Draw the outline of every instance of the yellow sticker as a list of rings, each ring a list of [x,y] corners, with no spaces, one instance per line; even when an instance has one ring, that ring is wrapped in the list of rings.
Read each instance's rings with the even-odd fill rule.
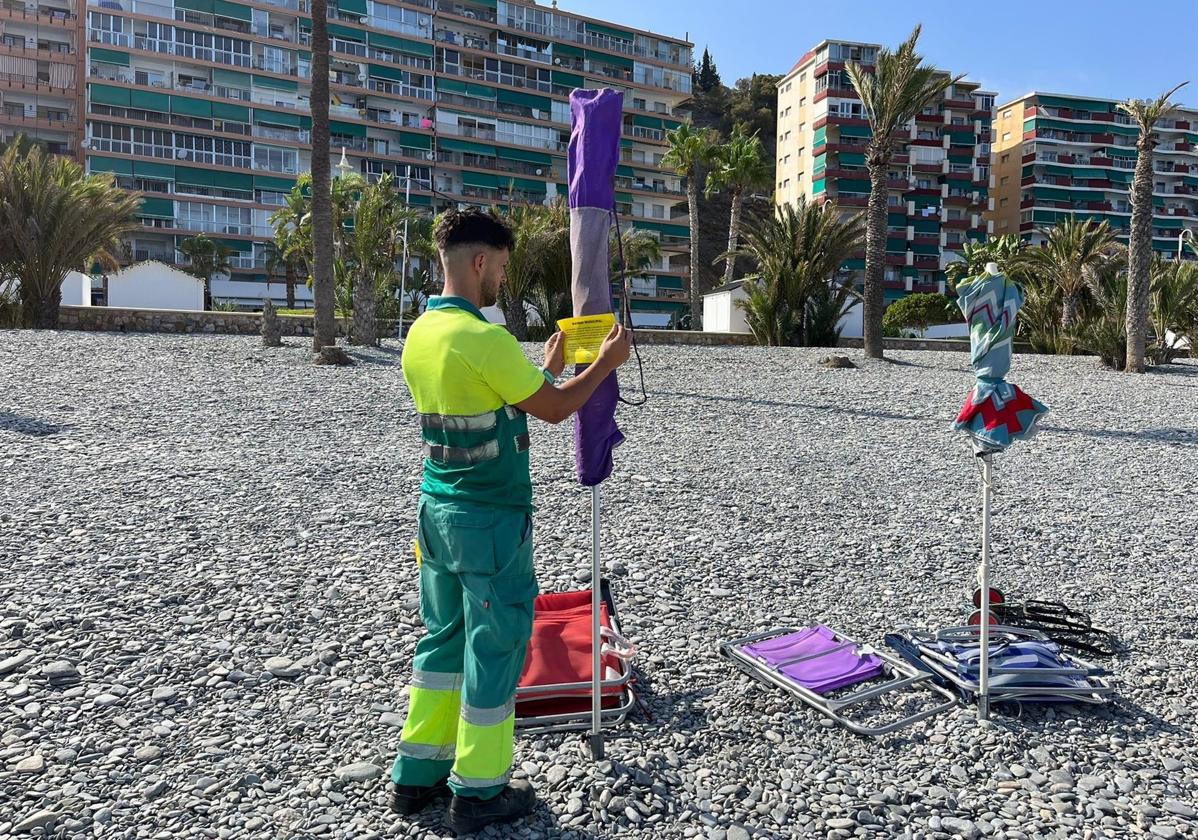
[[[590,364],[596,360],[602,344],[616,323],[614,313],[603,314],[559,320],[557,324],[565,337],[564,358],[567,364]]]
[[[413,550],[415,555],[416,561],[418,568],[422,565],[422,556],[418,539],[413,541]]]

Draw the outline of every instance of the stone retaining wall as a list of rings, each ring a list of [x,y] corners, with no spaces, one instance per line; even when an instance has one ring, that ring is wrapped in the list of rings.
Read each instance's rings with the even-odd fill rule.
[[[128,332],[199,333],[255,335],[261,334],[261,314],[240,312],[133,309],[101,307],[63,306],[60,310],[60,328],[71,330]],[[723,333],[641,329],[636,332],[638,342],[647,345],[752,346],[756,343],[752,335],[747,333]],[[969,341],[964,339],[944,339],[886,338],[886,349],[904,350],[970,351]],[[279,315],[283,336],[310,336],[312,332],[312,317],[298,315]],[[380,335],[393,337],[396,323],[392,322],[379,322]],[[861,338],[841,338],[840,348],[862,348]],[[339,335],[346,335],[347,322],[339,319]],[[1026,345],[1016,344],[1015,352],[1031,352]]]

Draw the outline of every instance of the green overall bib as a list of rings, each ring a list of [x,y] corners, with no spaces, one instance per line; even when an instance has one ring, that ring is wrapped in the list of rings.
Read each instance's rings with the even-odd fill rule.
[[[416,647],[408,713],[391,779],[398,784],[429,786],[448,776],[455,795],[489,798],[499,793],[508,781],[513,755],[514,696],[532,627],[533,601],[538,591],[533,564],[532,505],[527,417],[513,406],[533,395],[545,380],[545,373],[529,363],[518,343],[503,327],[487,323],[477,308],[459,297],[434,297],[409,332],[402,357],[403,373],[420,416],[425,462],[418,516],[421,615],[428,632]]]

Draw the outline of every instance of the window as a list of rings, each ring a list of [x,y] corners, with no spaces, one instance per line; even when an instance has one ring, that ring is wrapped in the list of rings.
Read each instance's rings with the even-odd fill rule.
[[[799,101],[799,108],[801,109],[805,107],[806,105],[806,99],[805,97],[801,97]]]
[[[379,28],[432,38],[431,21],[428,15],[412,10],[387,5],[374,1],[371,5],[371,13],[370,24]]]
[[[1010,139],[1010,132],[1004,132],[1002,136],[1002,141],[1006,141]]]
[[[1009,153],[1004,153],[1001,157],[1001,161],[1002,163],[1006,163],[1008,162],[1010,157]]]
[[[799,82],[801,83],[805,81],[806,79],[806,74],[805,72],[801,74],[800,73]]]
[[[1012,109],[1006,109],[1003,113],[1003,119],[1007,119],[1011,118],[1012,114]]]
[[[805,151],[805,147],[800,147],[797,152],[797,156],[801,157],[804,155]]]
[[[1000,186],[1004,186],[1008,183],[1009,179],[1009,176],[1002,176],[1000,180]]]
[[[1002,220],[999,224],[999,228],[1001,229],[1005,229],[1009,226],[1009,222],[1006,220]]]
[[[128,45],[128,35],[124,33],[124,19],[112,15],[95,12],[88,12],[88,22],[93,39],[105,44]]]
[[[651,205],[652,217],[656,219],[665,219],[665,206],[655,204]]]
[[[1007,198],[1002,198],[1000,201],[1000,207],[1005,207],[1008,205],[1009,199]]]
[[[805,123],[800,123],[798,127],[798,130],[801,134],[805,129]]]

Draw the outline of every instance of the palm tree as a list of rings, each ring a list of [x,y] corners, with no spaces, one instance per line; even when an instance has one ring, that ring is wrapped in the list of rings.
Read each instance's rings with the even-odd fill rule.
[[[528,341],[528,321],[526,301],[540,276],[547,257],[547,251],[554,245],[555,237],[548,213],[542,205],[510,205],[507,209],[507,221],[511,228],[515,241],[506,269],[506,281],[500,286],[499,305],[503,311],[508,330],[520,341]]]
[[[1190,260],[1168,260],[1158,255],[1152,260],[1151,315],[1153,342],[1150,352],[1155,364],[1171,364],[1184,349],[1198,341],[1198,262]]]
[[[864,220],[860,214],[844,217],[833,204],[819,205],[801,196],[797,203],[776,207],[774,212],[753,219],[746,227],[738,254],[755,262],[755,270],[746,278],[748,297],[744,306],[750,327],[760,342],[772,345],[793,343],[808,344],[811,337],[809,328],[818,324],[819,339],[826,340],[829,318],[833,326],[840,318],[850,294],[834,278],[845,260],[860,249],[864,235]],[[817,312],[812,301],[819,303]]]
[[[923,57],[915,51],[922,26],[916,26],[910,36],[893,51],[884,48],[879,50],[874,68],[870,69],[856,62],[847,62],[846,71],[871,125],[872,136],[866,148],[866,161],[871,183],[867,217],[866,262],[863,302],[864,350],[868,357],[883,358],[882,321],[884,306],[884,264],[886,240],[888,189],[887,182],[891,160],[900,139],[897,134],[906,128],[916,115],[965,76],[952,77],[923,62]]]
[[[212,308],[211,281],[213,275],[226,273],[230,268],[229,259],[235,251],[201,233],[182,241],[179,245],[179,251],[189,259],[184,269],[203,282],[203,308],[208,311]]]
[[[1081,298],[1086,289],[1096,292],[1099,287],[1098,275],[1104,264],[1112,258],[1116,244],[1115,235],[1106,221],[1096,225],[1091,219],[1080,220],[1071,215],[1054,227],[1040,231],[1046,240],[1041,247],[1028,249],[1026,253],[1027,268],[1056,288],[1061,296],[1061,329],[1068,332],[1077,325]]]
[[[310,275],[310,210],[308,196],[304,195],[305,183],[310,189],[310,178],[302,177],[286,196],[284,205],[270,216],[269,221],[274,228],[271,252],[266,269],[270,276],[281,267],[285,275],[287,309],[295,309],[295,289],[301,276],[307,279]]]
[[[993,262],[998,265],[1000,273],[1013,280],[1020,280],[1025,262],[1024,243],[1017,234],[1008,234],[988,239],[984,242],[966,241],[961,248],[962,259],[949,264],[945,269],[946,276],[950,286],[954,287],[967,277],[975,277],[984,272],[987,263]]]
[[[354,267],[352,343],[362,345],[377,345],[377,313],[379,296],[393,286],[396,275],[395,264],[402,245],[403,220],[414,215],[394,188],[392,176],[385,173],[375,184],[361,184],[352,216],[353,224],[352,231],[343,231],[341,235],[349,241],[348,256]]]
[[[714,153],[713,166],[707,178],[705,195],[709,200],[716,191],[727,190],[731,197],[730,222],[723,280],[725,284],[732,282],[735,266],[735,255],[737,247],[745,192],[768,185],[772,179],[772,172],[757,134],[746,135],[743,125],[736,125],[728,143],[719,146]]]
[[[311,176],[312,190],[312,234],[313,246],[312,267],[313,297],[315,309],[313,347],[318,353],[322,347],[336,344],[335,297],[333,265],[334,237],[331,201],[331,175],[329,137],[329,46],[327,19],[327,0],[311,0],[312,42],[310,107],[312,116]]]
[[[701,177],[704,168],[711,160],[715,146],[714,135],[708,130],[695,128],[690,121],[667,133],[669,148],[662,161],[663,166],[671,169],[686,180],[690,234],[690,305],[692,329],[701,329],[701,311],[699,265],[699,231],[698,198],[702,186]]]
[[[1145,348],[1149,314],[1149,297],[1151,285],[1153,194],[1154,177],[1153,166],[1154,151],[1159,141],[1155,131],[1158,121],[1170,113],[1175,107],[1170,98],[1187,83],[1183,82],[1154,100],[1133,99],[1119,105],[1119,109],[1131,116],[1138,126],[1137,158],[1131,194],[1132,213],[1130,234],[1126,320],[1127,337],[1126,370],[1142,374],[1145,369]]]
[[[68,158],[51,155],[39,148],[13,144],[0,157],[0,279],[17,282],[23,324],[40,329],[57,329],[61,299],[61,284],[71,270],[85,270],[95,261],[114,266],[124,236],[136,229],[140,198],[115,186],[110,175],[87,175],[79,164]]]

